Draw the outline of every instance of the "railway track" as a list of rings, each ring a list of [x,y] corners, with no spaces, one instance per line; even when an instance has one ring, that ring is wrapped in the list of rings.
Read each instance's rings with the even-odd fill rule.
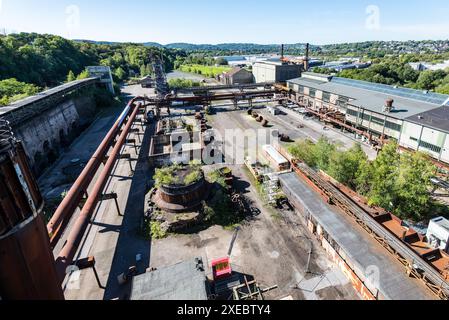
[[[315,186],[319,188],[327,200],[336,205],[347,214],[354,218],[359,225],[360,225],[405,266],[408,274],[422,280],[429,289],[442,300],[449,300],[449,285],[439,272],[432,267],[432,266],[405,243],[394,236],[366,212],[329,182],[325,180],[315,171],[303,163],[293,163],[294,170],[300,175],[308,178]]]

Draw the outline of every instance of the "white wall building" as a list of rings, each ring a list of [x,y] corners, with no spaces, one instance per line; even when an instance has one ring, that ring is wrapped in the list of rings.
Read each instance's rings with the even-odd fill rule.
[[[426,234],[428,241],[434,248],[438,248],[448,253],[449,253],[449,220],[442,217],[438,217],[431,220],[428,228],[427,235]]]
[[[307,72],[303,73],[302,77],[288,81],[288,88],[295,92],[298,103],[316,111],[324,109],[339,111],[343,114],[347,123],[354,127],[367,132],[376,137],[394,138],[404,148],[426,152],[435,159],[449,164],[449,96],[441,94],[360,81]],[[387,101],[392,101],[392,108],[387,108]]]

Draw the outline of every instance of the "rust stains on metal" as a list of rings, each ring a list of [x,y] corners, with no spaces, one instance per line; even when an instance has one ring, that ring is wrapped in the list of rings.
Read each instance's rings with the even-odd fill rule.
[[[326,202],[332,203],[339,207],[342,211],[353,218],[381,244],[403,264],[410,275],[422,280],[427,287],[436,295],[441,299],[449,300],[449,285],[447,281],[447,270],[440,270],[439,266],[443,265],[442,260],[449,261],[444,253],[439,250],[439,255],[436,255],[436,250],[418,250],[412,244],[424,243],[414,230],[409,230],[404,234],[404,229],[397,224],[402,222],[396,217],[389,213],[367,210],[366,206],[361,204],[363,201],[361,196],[355,197],[353,193],[349,193],[348,190],[341,190],[330,182],[328,178],[326,179],[303,163],[292,160],[294,171],[316,191],[317,191]]]
[[[47,225],[48,234],[50,235],[52,248],[55,247],[65,230],[74,213],[77,209],[79,204],[87,192],[88,188],[100,166],[106,157],[108,152],[121,129],[125,120],[132,112],[132,107],[136,101],[143,100],[145,98],[138,97],[131,100],[104,139],[78,178],[75,182]]]
[[[79,216],[71,230],[64,247],[59,254],[56,260],[57,271],[61,282],[64,280],[65,276],[66,268],[72,264],[73,260],[83,236],[89,224],[92,215],[98,203],[113,169],[119,157],[122,148],[126,141],[128,135],[139,111],[141,106],[135,103],[134,99],[130,104],[131,114],[126,121],[126,124],[123,129],[109,156],[107,161],[86,202]],[[101,162],[103,159],[96,159]],[[122,119],[124,122],[126,117]]]
[[[61,287],[57,277],[53,255],[50,248],[49,240],[42,217],[43,201],[36,183],[30,169],[21,143],[15,140],[11,133],[7,139],[0,133],[1,146],[0,157],[0,298],[7,300],[60,300],[64,299]],[[1,122],[0,132],[4,127],[5,123]]]

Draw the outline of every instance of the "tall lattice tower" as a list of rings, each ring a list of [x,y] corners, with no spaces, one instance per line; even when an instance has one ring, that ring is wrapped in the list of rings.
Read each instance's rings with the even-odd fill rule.
[[[167,79],[164,68],[164,62],[163,58],[162,53],[157,52],[150,54],[150,57],[154,74],[154,78],[156,85],[156,92],[158,96],[162,98],[166,96],[169,92],[169,88],[168,86]]]

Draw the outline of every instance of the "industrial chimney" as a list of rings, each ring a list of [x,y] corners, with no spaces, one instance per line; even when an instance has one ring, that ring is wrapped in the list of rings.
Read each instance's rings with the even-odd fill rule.
[[[282,44],[281,47],[281,62],[284,62],[285,55],[284,54],[284,44]]]
[[[304,71],[308,71],[309,70],[310,50],[310,46],[308,42],[306,45],[306,50],[304,62]]]
[[[42,217],[43,199],[31,171],[21,142],[15,139],[9,124],[6,120],[0,119],[0,300],[63,300],[64,296],[56,272],[53,253],[50,248],[50,243],[48,233]]]

